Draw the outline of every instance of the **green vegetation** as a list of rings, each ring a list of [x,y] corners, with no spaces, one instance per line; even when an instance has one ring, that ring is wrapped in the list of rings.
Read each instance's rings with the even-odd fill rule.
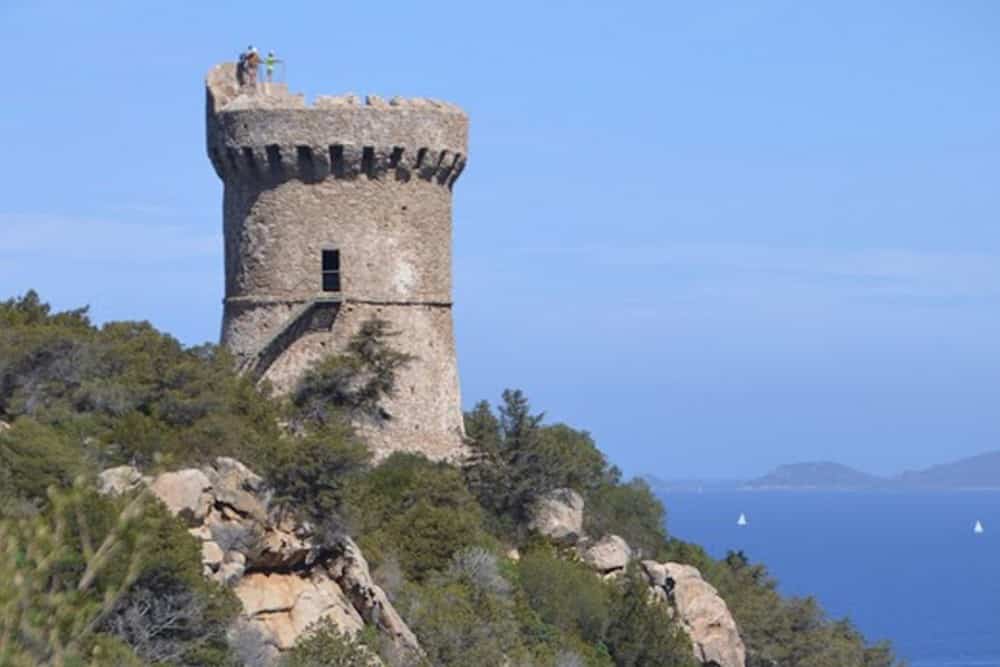
[[[239,604],[227,592],[202,578],[198,544],[176,520],[144,494],[109,500],[80,483],[69,489],[49,488],[47,511],[23,518],[8,518],[0,521],[0,631],[0,665],[118,665],[163,663],[193,665],[220,665],[226,657],[225,631]]]
[[[482,527],[482,512],[466,487],[459,471],[445,463],[433,463],[422,457],[411,454],[395,453],[366,475],[356,478],[347,491],[350,498],[348,516],[352,532],[358,536],[359,544],[372,566],[377,567],[391,557],[399,563],[405,576],[411,581],[423,581],[446,567],[454,553],[469,546],[489,544],[490,539]]]
[[[668,539],[664,508],[642,481],[627,481],[604,457],[589,434],[563,424],[548,424],[520,391],[506,390],[497,409],[482,401],[465,417],[475,456],[463,469],[406,454],[394,454],[376,466],[349,424],[356,419],[392,419],[380,405],[395,389],[395,373],[410,360],[391,348],[393,333],[383,321],[366,323],[345,354],[320,363],[289,399],[277,398],[235,373],[229,355],[214,346],[187,348],[145,323],[91,324],[84,309],[57,313],[32,293],[0,304],[0,649],[0,665],[136,665],[239,665],[240,650],[227,645],[226,634],[239,608],[232,594],[202,577],[198,542],[157,503],[143,493],[108,499],[93,492],[95,473],[113,465],[132,463],[148,472],[198,465],[223,455],[236,457],[265,477],[278,506],[330,531],[355,535],[377,577],[426,650],[428,666],[507,665],[542,667],[691,666],[691,646],[665,608],[650,603],[645,582],[636,571],[606,582],[575,560],[573,553],[530,533],[524,525],[537,497],[556,488],[573,487],[585,497],[588,534],[619,533],[644,557],[685,562],[698,566],[729,602],[750,651],[750,667],[892,666],[894,659],[886,646],[868,647],[847,621],[829,621],[813,601],[781,598],[767,572],[738,553],[716,562],[697,547]],[[330,626],[323,626],[282,660],[289,667],[366,664],[369,652],[377,649],[388,666],[408,665],[375,637],[346,638]],[[520,560],[505,554],[516,547]]]
[[[364,647],[343,634],[330,620],[318,624],[310,629],[307,638],[297,644],[282,661],[281,667],[371,667],[371,653]]]

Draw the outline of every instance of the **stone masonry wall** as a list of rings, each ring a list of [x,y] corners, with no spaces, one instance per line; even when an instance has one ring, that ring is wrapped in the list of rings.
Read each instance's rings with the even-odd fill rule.
[[[434,458],[450,458],[459,454],[464,439],[451,312],[451,189],[465,165],[468,118],[453,105],[425,100],[361,101],[354,97],[320,98],[310,108],[302,98],[279,89],[270,93],[237,88],[232,64],[214,68],[208,75],[207,132],[209,158],[223,181],[226,293],[221,339],[245,367],[270,380],[279,391],[290,391],[306,369],[323,356],[341,351],[366,318],[378,315],[402,333],[392,344],[417,358],[399,377],[399,392],[386,407],[392,418],[380,425],[359,424],[380,459],[395,450],[420,451]],[[335,249],[340,252],[340,292],[322,292],[322,251]],[[307,311],[318,299],[326,303],[325,318],[313,318]]]

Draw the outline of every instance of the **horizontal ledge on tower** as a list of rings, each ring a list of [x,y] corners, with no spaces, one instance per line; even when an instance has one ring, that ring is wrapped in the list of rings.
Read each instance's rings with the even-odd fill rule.
[[[213,146],[209,148],[209,158],[221,179],[245,179],[266,183],[275,183],[293,179],[309,182],[317,182],[329,178],[349,180],[359,178],[379,180],[392,178],[401,182],[407,182],[415,178],[444,186],[451,189],[466,166],[466,157],[462,154],[447,150],[438,150],[426,147],[414,148],[395,146],[386,147],[346,144],[314,145],[297,144],[293,145],[271,144],[264,146]]]
[[[292,297],[283,297],[263,295],[257,295],[226,297],[222,300],[224,305],[299,305],[308,303],[327,304],[352,304],[382,306],[410,306],[453,307],[453,301],[419,300],[397,300],[354,298],[326,293],[321,293],[316,295]]]

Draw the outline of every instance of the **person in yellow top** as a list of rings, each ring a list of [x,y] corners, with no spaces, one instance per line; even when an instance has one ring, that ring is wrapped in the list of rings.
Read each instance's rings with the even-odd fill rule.
[[[264,61],[266,76],[269,83],[273,80],[274,69],[276,64],[282,62],[281,60],[277,59],[273,51],[269,51]]]

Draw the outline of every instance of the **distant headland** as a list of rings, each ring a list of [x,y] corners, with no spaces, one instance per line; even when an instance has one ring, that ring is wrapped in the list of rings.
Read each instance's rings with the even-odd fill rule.
[[[916,490],[939,491],[976,490],[1000,490],[1000,450],[998,450],[889,477],[873,475],[845,465],[828,461],[799,463],[780,465],[763,476],[748,480],[667,480],[647,475],[646,480],[657,491],[705,491],[736,490],[760,491],[771,490]]]

